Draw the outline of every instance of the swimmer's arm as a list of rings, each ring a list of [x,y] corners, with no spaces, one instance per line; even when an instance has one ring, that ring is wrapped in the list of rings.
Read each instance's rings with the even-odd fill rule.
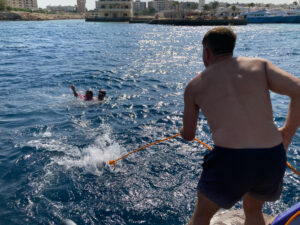
[[[297,131],[297,130],[300,125],[300,79],[299,79],[285,71],[278,68],[267,60],[266,65],[266,71],[269,87],[273,91],[279,94],[286,95],[290,97],[290,101],[288,113],[285,123],[283,127],[279,129],[282,135],[283,139],[283,143],[286,149],[287,149],[292,140],[293,137]]]
[[[78,93],[76,92],[75,87],[74,85],[71,85],[71,88],[75,97],[78,97]]]
[[[191,83],[189,83],[186,88],[185,90],[184,97],[184,109],[183,122],[183,126],[180,130],[181,137],[186,141],[190,141],[194,140],[196,131],[197,123],[199,112],[199,108],[194,102],[194,98],[193,91],[191,85]]]

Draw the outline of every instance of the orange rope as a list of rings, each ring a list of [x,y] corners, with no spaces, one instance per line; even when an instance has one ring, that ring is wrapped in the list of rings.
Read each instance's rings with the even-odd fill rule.
[[[177,134],[175,135],[174,135],[170,137],[163,139],[147,145],[137,149],[119,158],[118,159],[109,161],[109,164],[112,165],[112,164],[114,165],[114,169],[116,169],[116,162],[136,152],[148,147],[159,143],[165,141],[176,137],[180,135],[181,134]]]
[[[300,176],[300,172],[296,170],[296,169],[291,166],[289,162],[286,163],[289,168],[295,173],[299,176]]]
[[[289,219],[285,224],[285,225],[289,225],[296,217],[300,215],[300,210],[298,211],[291,217]]]
[[[176,135],[171,136],[167,138],[157,141],[142,147],[135,150],[115,160],[108,161],[109,165],[114,165],[114,169],[116,169],[116,165],[117,161],[118,161],[136,152],[146,148],[153,145],[163,142],[176,137],[180,136],[180,134],[176,134]],[[211,151],[213,150],[210,146],[196,138],[194,138],[194,140],[205,146],[205,147]],[[300,176],[300,172],[298,171],[294,168],[287,162],[287,166],[295,173]]]
[[[211,151],[214,150],[212,148],[203,142],[196,138],[193,139],[195,140],[206,147],[208,149]]]

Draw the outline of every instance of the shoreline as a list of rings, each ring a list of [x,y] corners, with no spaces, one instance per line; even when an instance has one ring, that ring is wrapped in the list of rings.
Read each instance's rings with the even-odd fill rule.
[[[247,20],[243,19],[175,19],[163,18],[159,19],[151,18],[140,18],[136,17],[130,18],[113,18],[93,17],[86,17],[85,20],[87,22],[120,22],[139,23],[143,23],[155,25],[164,25],[185,26],[220,26],[220,25],[224,26],[233,25],[235,26],[240,25],[247,25]]]
[[[4,12],[0,12],[0,21],[34,21],[59,20],[78,19],[84,19],[85,17],[84,15],[74,14],[54,14],[38,13],[32,12],[14,11],[2,11]]]

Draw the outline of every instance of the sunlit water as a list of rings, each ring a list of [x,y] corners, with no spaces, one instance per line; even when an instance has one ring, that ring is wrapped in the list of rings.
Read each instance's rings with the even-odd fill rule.
[[[202,170],[201,165],[207,150],[195,142],[187,143],[178,138],[147,148],[118,162],[116,171],[106,163],[142,146],[177,133],[182,124],[183,96],[184,87],[197,73],[203,70],[201,41],[203,36],[211,27],[181,27],[118,23],[86,23],[80,20],[70,21],[28,22],[0,22],[0,206],[0,224],[58,224],[64,219],[68,218],[79,224],[186,224],[192,213],[196,197],[196,186]],[[233,27],[238,36],[235,55],[267,58],[281,68],[300,78],[300,25],[253,25]],[[275,215],[300,201],[299,190],[299,178],[291,170],[287,169],[282,197],[278,202],[264,205],[264,212]],[[107,89],[107,99],[102,103],[86,103],[74,98],[70,88],[71,83],[75,85],[78,91]],[[289,99],[272,93],[275,122],[280,126],[284,123]],[[300,171],[300,131],[298,131],[288,152],[288,161]],[[207,122],[201,114],[196,137],[213,146]],[[241,208],[241,201],[234,207]]]

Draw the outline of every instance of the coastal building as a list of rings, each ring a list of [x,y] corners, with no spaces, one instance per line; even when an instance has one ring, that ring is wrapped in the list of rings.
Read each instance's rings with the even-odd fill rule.
[[[86,11],[86,0],[77,0],[77,12],[80,14],[84,14]]]
[[[204,8],[205,4],[205,0],[199,0],[198,9],[202,11]]]
[[[154,4],[156,11],[160,11],[167,10],[168,8],[168,0],[154,0],[155,6]]]
[[[149,1],[148,4],[148,8],[152,8],[155,9],[154,5],[154,1]]]
[[[169,7],[171,8],[167,10],[160,11],[157,13],[155,14],[159,17],[157,18],[164,18],[175,19],[173,18],[181,19],[189,17],[191,17],[194,12],[198,7],[198,3],[194,2],[179,2],[181,3],[176,3]]]
[[[37,0],[6,0],[8,5],[9,6],[13,8],[17,8],[32,9],[38,9],[38,7]]]
[[[146,2],[142,2],[139,0],[135,0],[137,1],[133,2],[133,11],[136,12],[141,12],[145,10],[146,10]]]
[[[131,0],[99,0],[97,1],[96,2],[96,12],[92,13],[89,13],[87,17],[86,18],[87,21],[129,21],[130,19],[133,15],[133,1]]]
[[[148,7],[154,8],[156,12],[164,11],[165,10],[169,10],[173,7],[174,1],[172,0],[156,0],[152,1],[149,1],[148,3]]]

